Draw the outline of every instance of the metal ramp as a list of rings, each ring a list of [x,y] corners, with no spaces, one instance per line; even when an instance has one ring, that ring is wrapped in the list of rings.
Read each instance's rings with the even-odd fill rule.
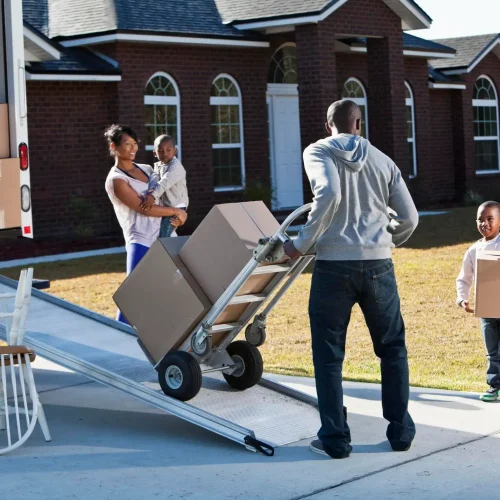
[[[115,388],[178,417],[243,445],[250,450],[270,454],[274,448],[314,436],[320,424],[317,410],[305,400],[300,400],[301,395],[283,387],[283,393],[279,392],[282,387],[273,383],[269,389],[264,379],[262,384],[242,392],[230,388],[219,373],[204,375],[202,391],[187,404],[164,395],[159,386],[156,372],[140,348],[133,329],[108,318],[55,297],[33,289],[27,325],[26,344],[34,349],[42,357],[108,386]],[[9,291],[16,287],[16,282],[0,275],[0,292]],[[0,337],[5,338],[5,331],[0,324]]]

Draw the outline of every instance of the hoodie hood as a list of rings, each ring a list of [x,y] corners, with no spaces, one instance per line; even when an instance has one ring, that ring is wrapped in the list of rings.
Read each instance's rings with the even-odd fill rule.
[[[362,137],[348,134],[339,134],[338,136],[332,137],[327,139],[327,143],[331,152],[338,160],[349,168],[357,172],[361,170],[366,163],[370,146],[370,142],[366,139]]]

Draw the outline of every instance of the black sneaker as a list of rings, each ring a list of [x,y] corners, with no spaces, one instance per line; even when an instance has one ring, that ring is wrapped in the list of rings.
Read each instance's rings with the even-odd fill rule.
[[[325,456],[336,459],[341,459],[348,458],[350,454],[351,449],[343,452],[338,452],[330,454],[325,451],[323,444],[321,440],[318,439],[311,442],[309,447],[312,452]]]
[[[402,441],[392,441],[390,443],[393,450],[393,451],[398,452],[404,452],[409,450],[411,446],[411,441],[410,443]]]

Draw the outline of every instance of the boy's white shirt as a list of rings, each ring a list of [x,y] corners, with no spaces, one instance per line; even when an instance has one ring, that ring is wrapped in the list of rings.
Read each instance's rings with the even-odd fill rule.
[[[468,301],[475,275],[477,251],[478,249],[487,250],[500,250],[500,234],[495,238],[488,241],[482,239],[473,244],[466,252],[464,256],[461,270],[456,280],[457,296],[457,304],[460,305],[462,301]]]

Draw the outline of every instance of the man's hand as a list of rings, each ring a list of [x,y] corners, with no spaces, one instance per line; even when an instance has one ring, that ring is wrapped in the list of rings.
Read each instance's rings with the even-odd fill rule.
[[[142,197],[142,201],[140,207],[143,210],[151,210],[151,209],[155,204],[155,199],[151,194],[147,194],[149,195]]]
[[[301,252],[297,250],[293,244],[292,240],[289,240],[284,243],[284,251],[287,256],[291,259],[294,260],[300,257],[302,254]]]
[[[470,303],[468,302],[470,301],[464,300],[460,303],[460,307],[464,309],[466,312],[470,313],[474,313],[474,309],[470,308]]]

